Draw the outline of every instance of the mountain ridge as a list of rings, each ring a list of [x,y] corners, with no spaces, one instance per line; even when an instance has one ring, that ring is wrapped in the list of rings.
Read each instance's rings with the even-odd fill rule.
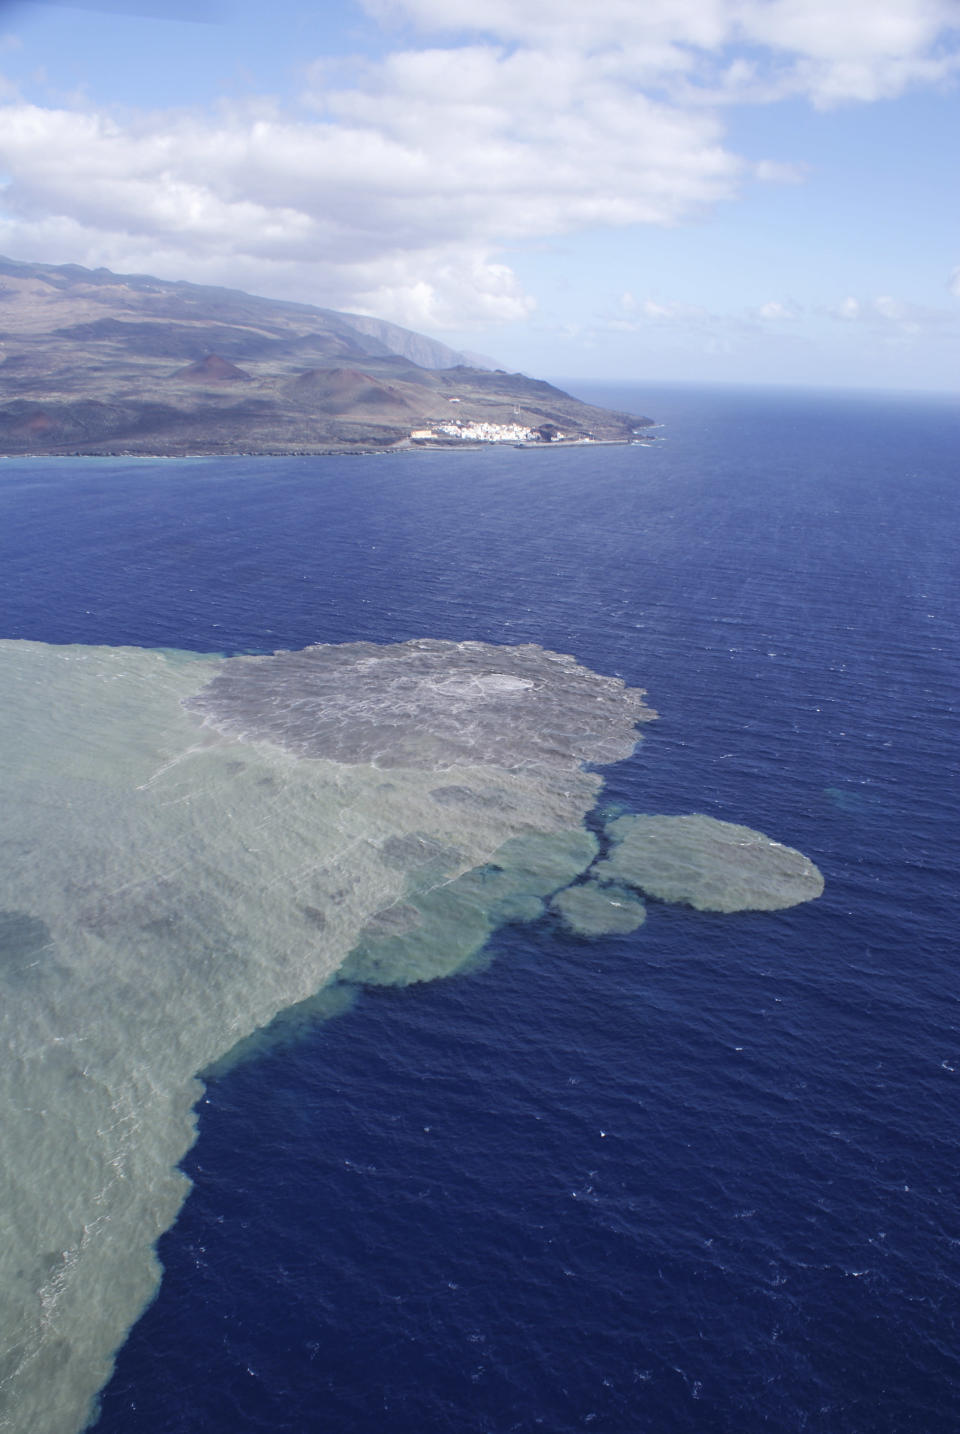
[[[73,454],[119,452],[172,457],[190,454],[373,451],[410,445],[531,437],[628,441],[651,420],[587,405],[543,381],[478,366],[471,356],[383,320],[220,288],[70,265],[33,264],[0,258],[0,454]]]

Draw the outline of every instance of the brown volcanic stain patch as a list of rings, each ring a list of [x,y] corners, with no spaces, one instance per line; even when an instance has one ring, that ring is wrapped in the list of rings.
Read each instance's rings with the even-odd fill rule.
[[[196,383],[218,383],[242,381],[251,381],[253,376],[217,354],[209,354],[202,359],[174,373],[173,378]]]
[[[39,410],[25,415],[10,427],[11,435],[29,440],[44,438],[58,431],[60,426],[57,420],[45,411]]]

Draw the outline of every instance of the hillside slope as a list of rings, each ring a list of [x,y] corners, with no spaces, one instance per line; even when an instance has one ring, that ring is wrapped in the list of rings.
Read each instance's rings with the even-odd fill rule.
[[[378,320],[215,288],[68,266],[29,264],[0,259],[0,454],[118,452],[148,454],[307,452],[380,449],[409,443],[411,433],[437,432],[436,441],[458,443],[458,436],[438,430],[457,423],[475,433],[477,424],[509,425],[608,440],[625,440],[650,421],[584,404],[548,384],[519,375],[470,367],[459,354],[428,338]]]

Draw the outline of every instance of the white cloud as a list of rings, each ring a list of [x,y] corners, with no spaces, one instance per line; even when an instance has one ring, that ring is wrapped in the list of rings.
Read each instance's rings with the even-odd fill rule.
[[[958,65],[956,0],[596,0],[586,8],[580,0],[367,0],[368,10],[423,28],[423,45],[397,51],[339,81],[321,64],[310,70],[300,108],[281,110],[264,101],[204,114],[147,112],[119,117],[81,102],[48,109],[14,97],[0,107],[0,173],[7,177],[0,217],[0,247],[17,254],[163,272],[357,309],[432,328],[502,323],[528,316],[534,303],[502,256],[504,247],[592,228],[682,224],[735,197],[743,181],[800,182],[803,168],[770,160],[745,164],[724,145],[721,105],[804,94],[817,105],[896,94],[908,85],[941,81]],[[694,322],[694,311],[643,312],[643,322]],[[761,319],[785,318],[770,303],[757,311]]]
[[[465,32],[522,43],[527,42],[586,51],[612,46],[648,45],[668,49],[678,45],[696,45],[708,50],[724,43],[730,30],[730,0],[647,0],[641,5],[634,0],[599,0],[587,7],[575,0],[448,0],[364,0],[365,8],[374,15],[411,21],[427,33],[450,35]]]
[[[534,299],[525,294],[510,267],[495,262],[481,250],[472,255],[458,250],[399,257],[391,261],[378,261],[349,275],[356,302],[345,307],[361,310],[418,329],[441,330],[510,322],[529,317],[536,307]]]
[[[629,292],[621,296],[618,310],[606,320],[606,326],[624,332],[642,332],[651,328],[685,330],[702,334],[709,332],[723,338],[724,342],[770,332],[770,324],[794,324],[802,318],[802,311],[798,305],[771,299],[756,307],[739,311],[716,312],[700,305],[669,299],[647,297],[640,299]]]
[[[903,302],[891,297],[893,296],[879,296],[873,300],[873,310],[880,317],[887,320],[897,322],[903,322],[907,314],[907,307]]]
[[[639,75],[654,66],[662,83],[681,78],[706,87],[710,100],[766,100],[791,94],[806,95],[822,108],[841,102],[891,97],[914,85],[936,83],[957,72],[960,17],[955,0],[758,0],[595,0],[587,7],[579,0],[382,0],[365,0],[367,10],[384,18],[403,18],[434,34],[473,33],[546,50],[570,50],[594,55],[616,50],[635,57]]]
[[[730,316],[714,314],[702,306],[678,301],[649,298],[639,299],[629,292],[621,296],[618,310],[601,322],[603,328],[624,333],[640,333],[660,329],[701,331],[739,325],[740,321]]]
[[[823,319],[831,319],[882,337],[909,337],[937,332],[947,335],[960,329],[960,316],[950,310],[924,307],[887,294],[865,299],[848,296],[835,305],[811,309],[792,301],[768,300],[756,307],[718,312],[696,304],[663,298],[639,297],[630,292],[622,295],[616,310],[601,321],[602,326],[622,332],[640,333],[658,329],[704,334],[708,332],[724,337],[725,341],[751,340],[776,334],[785,340],[796,341],[820,328]]]
[[[869,326],[880,332],[898,332],[906,336],[953,328],[957,322],[957,315],[948,308],[938,309],[926,307],[889,295],[880,295],[870,298],[846,297],[837,304],[821,310],[826,316],[846,322]]]
[[[92,262],[132,265],[144,251],[180,254],[174,271],[190,278],[212,268],[230,283],[257,260],[276,291],[291,282],[295,297],[308,295],[344,307],[377,308],[388,317],[434,327],[522,319],[533,305],[497,252],[505,241],[534,239],[595,225],[672,224],[734,194],[742,165],[722,147],[717,120],[703,112],[687,113],[657,102],[575,55],[538,57],[472,45],[453,51],[400,52],[369,71],[354,89],[310,91],[317,115],[305,119],[263,109],[224,109],[218,116],[156,113],[119,120],[107,114],[15,103],[0,107],[0,165],[10,177],[0,220],[0,241],[17,252],[41,253],[32,240],[49,239],[57,226],[86,236],[81,248]]]
[[[640,306],[643,317],[652,322],[665,323],[682,323],[699,322],[707,317],[707,312],[702,307],[676,302],[663,302],[647,299]]]
[[[756,312],[757,317],[766,321],[792,321],[798,317],[796,308],[775,300],[770,300],[760,305]]]
[[[808,168],[805,164],[762,160],[752,166],[753,175],[761,183],[801,185],[807,178]]]

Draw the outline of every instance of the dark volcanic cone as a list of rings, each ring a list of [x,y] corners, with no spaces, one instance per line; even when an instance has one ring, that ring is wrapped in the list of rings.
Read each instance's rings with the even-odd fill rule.
[[[405,395],[392,385],[384,383],[372,375],[358,370],[341,368],[306,371],[286,386],[290,396],[310,410],[339,415],[355,412],[371,420],[377,415],[394,416],[416,411]]]
[[[174,378],[197,383],[214,383],[244,381],[251,381],[253,376],[217,354],[210,354],[202,359],[174,373]]]

